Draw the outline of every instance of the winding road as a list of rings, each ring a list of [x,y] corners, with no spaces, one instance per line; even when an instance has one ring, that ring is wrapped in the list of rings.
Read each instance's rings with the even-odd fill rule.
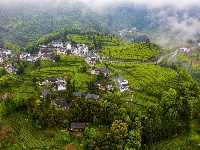
[[[180,49],[179,47],[178,49],[177,49],[174,51],[164,55],[160,56],[161,57],[157,60],[156,64],[158,64],[162,62],[164,58],[169,57],[168,60],[169,61],[177,55]],[[117,60],[108,60],[104,59],[103,61],[103,59],[99,59],[101,63],[106,62],[112,62],[110,63],[115,62],[120,63],[124,63],[129,64],[127,63],[132,64],[155,64],[155,62],[128,62]],[[194,46],[187,49],[190,49],[190,51],[196,50],[194,49],[198,46]]]

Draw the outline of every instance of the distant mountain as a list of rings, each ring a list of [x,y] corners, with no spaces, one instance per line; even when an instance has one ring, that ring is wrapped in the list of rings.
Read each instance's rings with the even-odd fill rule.
[[[82,3],[74,4],[76,3],[70,3],[70,5],[67,5],[69,3],[64,3],[65,5],[60,5],[56,6],[56,4],[52,2],[53,3],[43,3],[40,5],[25,3],[18,4],[17,6],[13,6],[1,5],[0,10],[0,16],[1,20],[0,25],[0,34],[4,40],[8,40],[19,44],[23,46],[28,42],[32,41],[46,34],[59,31],[60,30],[67,27],[71,27],[84,29],[88,29],[92,28],[92,29],[106,32],[110,32],[104,27],[103,28],[101,24],[98,20],[99,16],[91,11],[87,6]]]
[[[83,30],[92,30],[102,32],[106,32],[110,34],[114,33],[119,30],[126,29],[130,29],[135,26],[139,31],[152,32],[167,32],[172,31],[172,33],[181,33],[182,28],[184,30],[183,34],[188,34],[187,32],[190,26],[194,27],[189,35],[192,36],[200,32],[197,27],[195,27],[199,25],[198,18],[200,21],[199,14],[200,10],[198,6],[193,7],[189,7],[186,9],[177,9],[173,7],[167,6],[162,8],[158,8],[150,9],[145,6],[139,5],[135,5],[132,3],[130,3],[107,5],[100,9],[93,8],[81,1],[76,0],[76,1],[71,0],[67,1],[61,0],[57,1],[50,0],[36,3],[30,2],[9,3],[9,5],[5,2],[0,5],[0,40],[8,40],[18,44],[24,46],[29,42],[33,41],[44,35],[49,33],[56,32],[66,27],[75,28],[79,28]]]

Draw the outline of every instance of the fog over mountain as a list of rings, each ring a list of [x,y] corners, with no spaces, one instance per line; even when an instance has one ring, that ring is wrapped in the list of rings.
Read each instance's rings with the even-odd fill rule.
[[[167,5],[169,6],[173,6],[177,8],[182,8],[187,7],[192,5],[196,5],[200,4],[199,0],[184,0],[180,1],[168,0],[150,0],[152,1],[146,0],[108,0],[110,1],[104,0],[67,0],[69,1],[63,0],[53,0],[55,1],[49,0],[13,0],[0,0],[1,3],[7,4],[25,3],[37,3],[37,4],[53,2],[57,4],[65,2],[65,3],[72,2],[79,2],[81,1],[85,3],[89,6],[94,7],[94,6],[99,7],[103,6],[108,5],[127,3],[133,3],[137,5],[145,5],[152,8],[159,7],[159,8]]]
[[[97,31],[111,33],[123,29],[128,29],[135,27],[141,32],[149,33],[152,32],[157,33],[157,39],[160,40],[161,44],[167,43],[171,41],[176,41],[183,42],[200,34],[200,8],[200,0],[185,0],[181,1],[167,0],[139,0],[109,0],[111,1],[103,0],[41,0],[0,0],[0,17],[1,21],[0,26],[1,31],[0,32],[1,36],[9,40],[16,38],[22,40],[24,38],[26,42],[31,41],[40,36],[51,32],[55,32],[65,27],[78,27],[82,29],[93,29]],[[164,32],[170,33],[170,37],[163,36]],[[23,36],[23,32],[27,33],[29,37],[28,39]],[[15,40],[13,41],[19,42],[19,40]]]

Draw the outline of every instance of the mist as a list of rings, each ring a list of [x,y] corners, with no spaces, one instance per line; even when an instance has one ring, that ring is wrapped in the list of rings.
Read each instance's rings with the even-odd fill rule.
[[[149,27],[156,27],[156,31],[158,35],[157,39],[162,45],[173,42],[185,42],[189,39],[193,39],[196,35],[200,34],[200,23],[199,12],[194,12],[200,9],[195,9],[193,8],[200,5],[200,0],[184,0],[180,1],[170,0],[124,0],[70,0],[14,0],[0,0],[0,5],[10,7],[16,7],[23,4],[27,4],[40,7],[46,7],[51,6],[55,7],[68,8],[74,7],[77,4],[82,4],[84,9],[89,9],[95,13],[102,15],[109,15],[113,13],[111,8],[126,5],[130,7],[134,6],[140,9],[140,8],[147,9],[149,13],[147,17],[150,22]],[[170,37],[163,36],[164,31],[170,34]],[[122,24],[126,24],[126,22],[122,22]],[[191,15],[192,9],[193,11]]]
[[[41,4],[44,3],[50,3],[50,2],[55,4],[64,3],[68,3],[69,1],[74,3],[83,2],[89,6],[89,7],[96,8],[101,7],[101,8],[108,5],[118,5],[126,3],[131,3],[135,5],[144,5],[148,7],[149,8],[160,8],[166,6],[172,6],[174,7],[183,9],[183,8],[194,5],[199,5],[200,3],[200,1],[198,0],[184,0],[180,1],[170,0],[150,0],[152,1],[146,0],[108,0],[70,0],[34,0],[0,0],[0,3],[7,4],[25,3]]]

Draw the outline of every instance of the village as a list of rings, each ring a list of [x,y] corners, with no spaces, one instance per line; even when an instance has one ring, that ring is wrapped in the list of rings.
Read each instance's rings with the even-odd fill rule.
[[[93,50],[89,50],[86,44],[78,44],[74,47],[69,44],[65,44],[60,41],[53,41],[48,46],[43,44],[38,46],[38,54],[31,54],[27,52],[22,52],[18,54],[14,54],[11,50],[5,49],[0,49],[0,61],[1,67],[5,69],[8,74],[16,74],[19,69],[15,63],[17,61],[23,61],[33,63],[39,60],[55,62],[55,57],[64,55],[84,58],[86,63],[90,69],[88,73],[92,76],[104,76],[102,77],[110,80],[98,80],[93,83],[93,88],[96,88],[101,91],[113,91],[115,87],[120,94],[125,91],[134,92],[130,89],[128,80],[126,78],[114,75],[112,73],[107,66],[103,64],[100,54]],[[68,83],[67,79],[62,76],[57,76],[49,75],[45,80],[41,80],[35,83],[44,89],[43,90],[40,95],[40,99],[41,98],[45,100],[48,99],[52,91],[56,92],[63,91],[68,91]],[[95,101],[100,100],[103,95],[96,93],[88,93],[81,91],[73,91],[72,94],[74,98],[78,97],[95,100]],[[89,122],[72,122],[68,130],[75,132],[80,132],[83,134],[84,129],[89,126]],[[67,102],[59,98],[53,98],[52,101],[56,107],[56,109],[60,109],[65,111],[69,110],[71,106],[70,102]],[[183,47],[176,52],[181,52],[186,54],[191,50]],[[1,97],[3,101],[8,97],[8,93],[6,93]],[[98,63],[102,64],[103,68],[96,67],[94,66]],[[12,60],[10,64],[8,60]],[[133,94],[132,97],[133,99]]]
[[[0,49],[0,63],[2,67],[9,74],[16,74],[18,70],[14,62],[19,61],[23,61],[33,63],[38,60],[49,61],[55,62],[55,55],[65,55],[81,57],[85,58],[85,62],[91,69],[89,73],[92,76],[96,76],[101,75],[105,78],[109,78],[112,73],[108,68],[94,68],[95,64],[101,59],[99,54],[92,50],[89,51],[87,46],[84,44],[79,44],[75,47],[73,47],[69,44],[65,44],[59,41],[52,41],[52,45],[50,46],[43,45],[39,45],[37,54],[31,54],[27,52],[22,52],[18,54],[14,54],[11,50],[5,49]],[[50,76],[43,81],[36,82],[40,87],[48,87],[48,89],[44,88],[42,92],[40,97],[44,99],[51,95],[51,90],[56,91],[62,91],[67,90],[67,82],[65,78],[60,76],[56,77]],[[94,86],[103,91],[112,91],[116,87],[119,93],[130,90],[129,87],[128,80],[122,77],[112,79],[108,82],[104,81],[95,81]],[[72,93],[74,97],[81,97],[89,99],[97,100],[101,99],[102,95],[95,94],[91,93],[86,93],[79,91],[75,91]],[[79,131],[83,132],[85,128],[90,125],[88,123],[76,122],[72,122],[71,125],[70,130],[75,131]],[[56,97],[53,101],[58,109],[66,110],[70,109],[70,103],[64,101],[57,98]],[[3,101],[8,97],[8,93],[6,93],[1,97]],[[5,60],[12,60],[12,63],[7,63],[9,62]]]

